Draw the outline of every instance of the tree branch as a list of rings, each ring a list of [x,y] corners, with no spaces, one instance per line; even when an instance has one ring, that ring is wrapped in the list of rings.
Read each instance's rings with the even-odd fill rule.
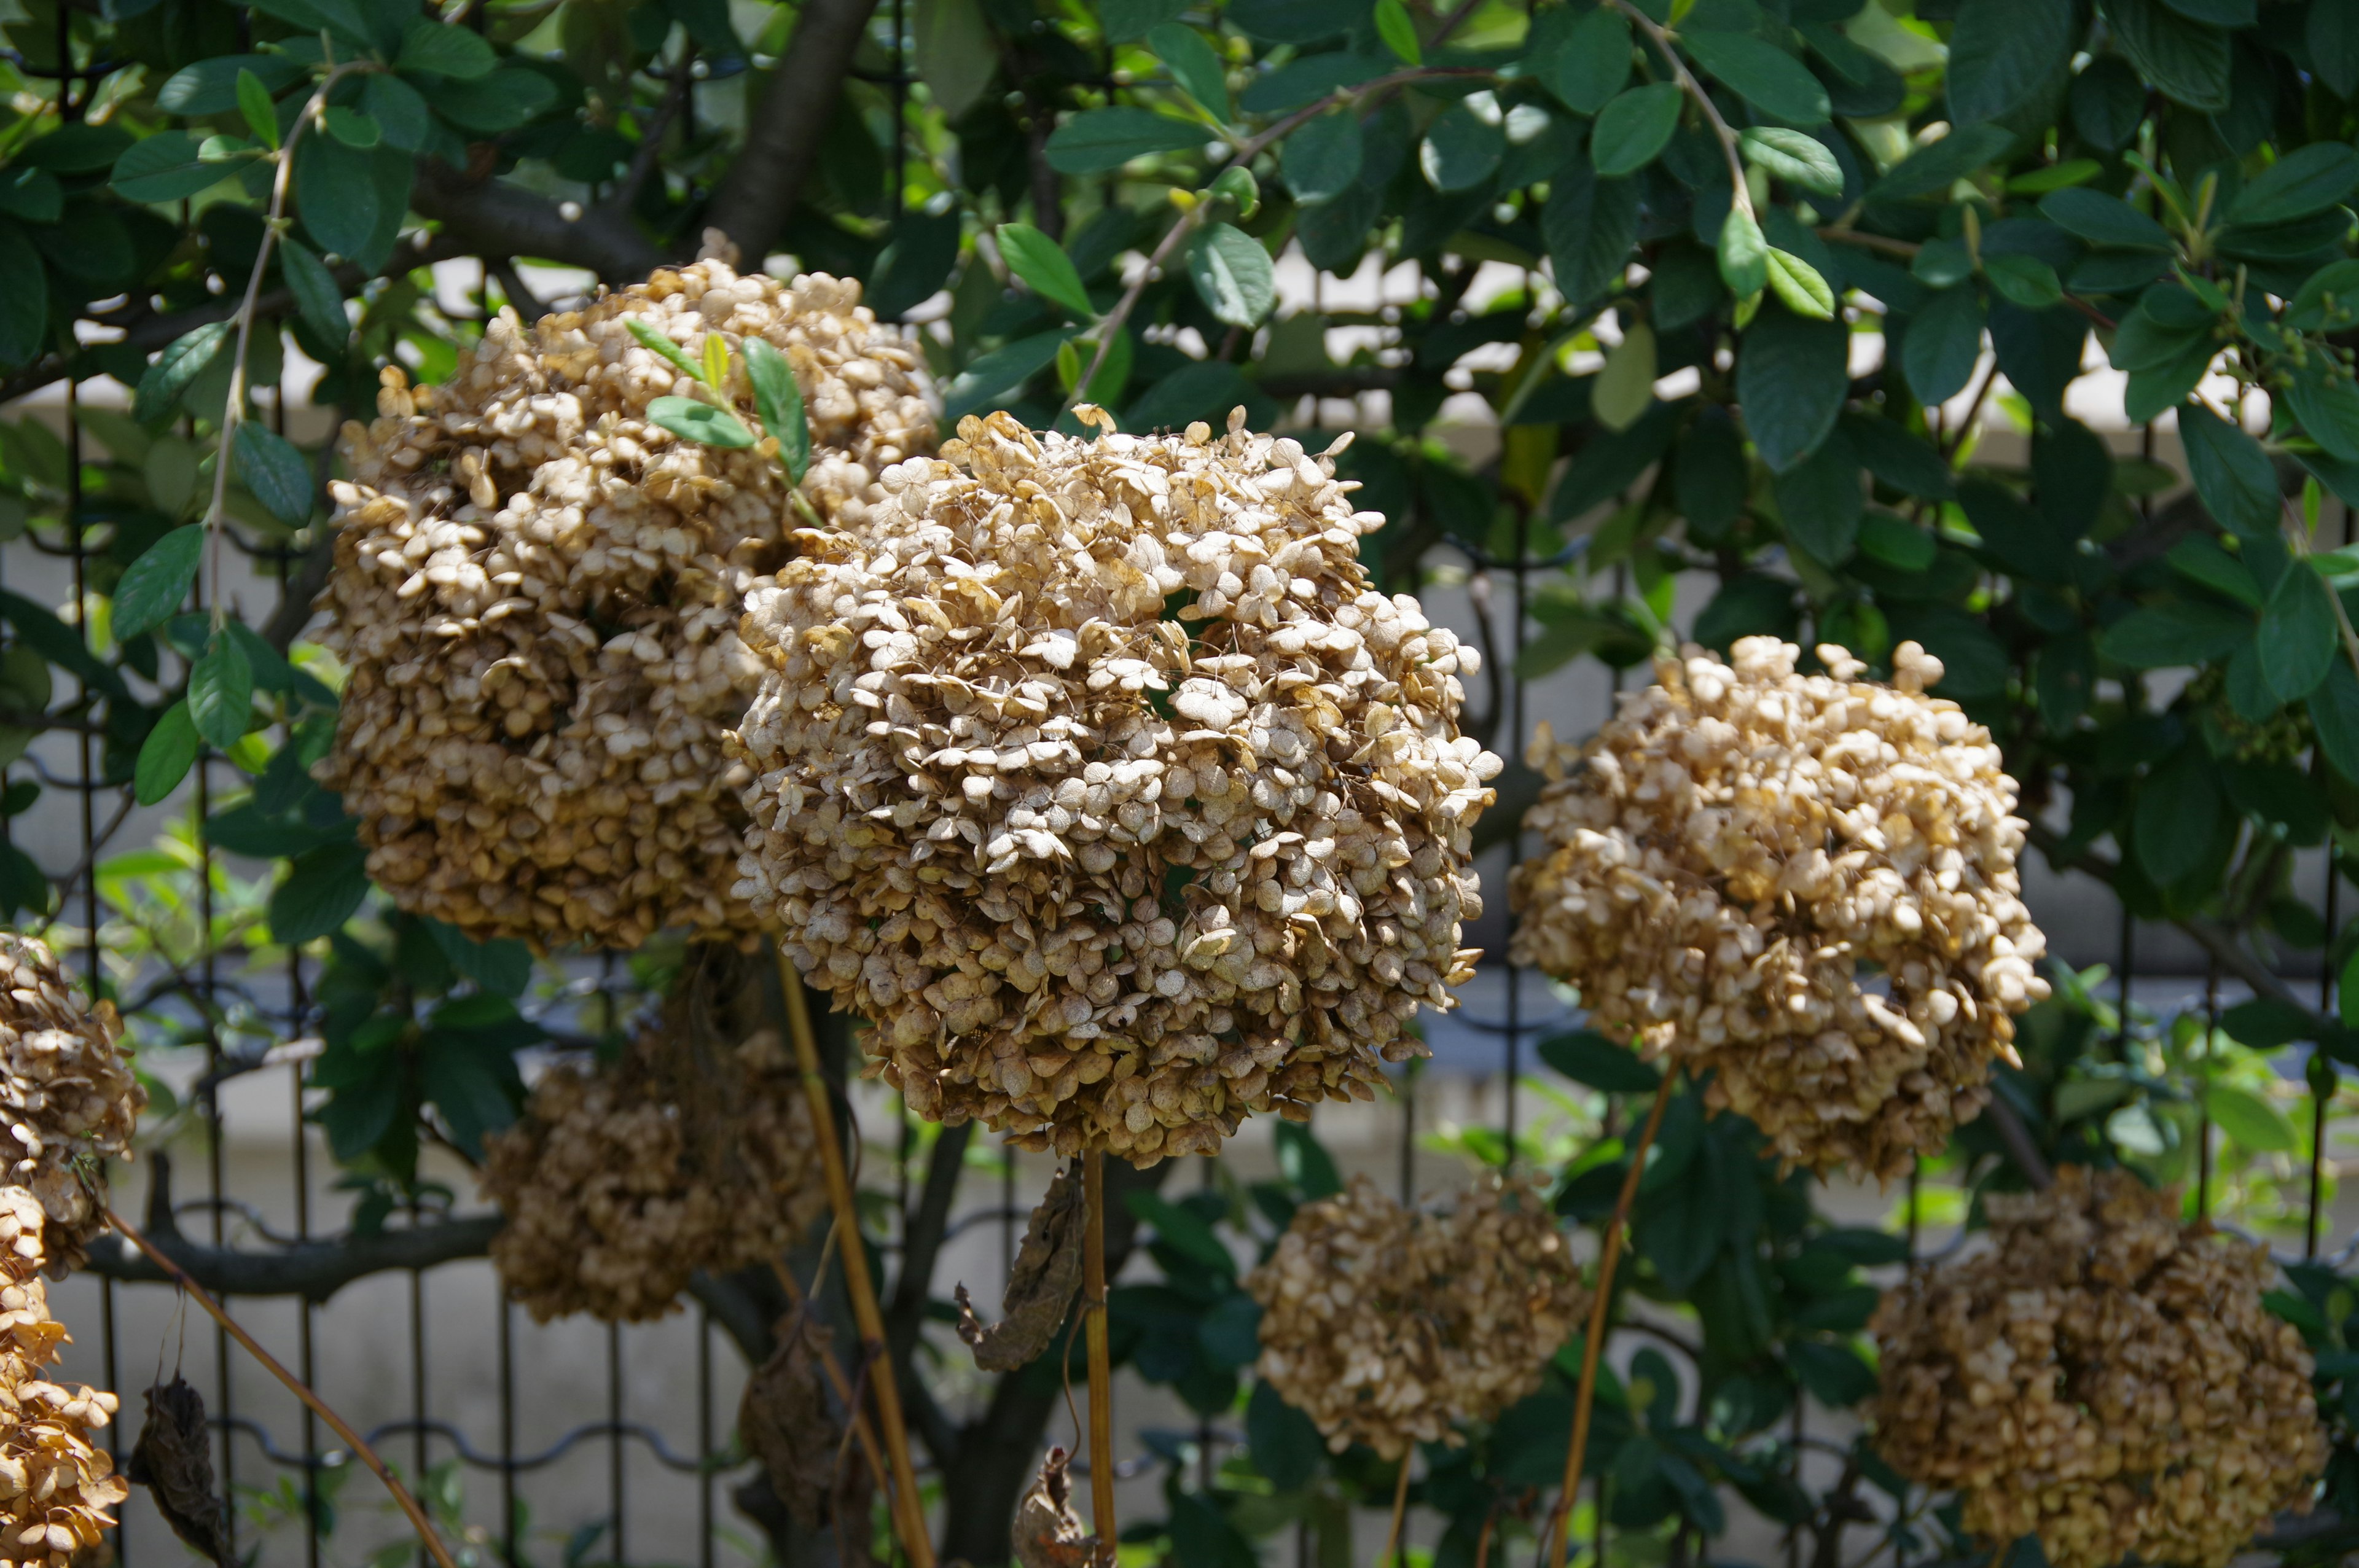
[[[806,0],[792,34],[750,118],[744,145],[707,209],[706,223],[722,230],[739,246],[745,266],[758,269],[782,229],[818,159],[820,145],[877,0]]]
[[[888,1349],[903,1388],[913,1386],[911,1357],[931,1293],[934,1267],[946,1235],[950,1213],[973,1130],[972,1122],[943,1128],[937,1138],[918,1206],[906,1218],[901,1261],[893,1298],[885,1311]]]
[[[297,1296],[323,1303],[350,1282],[375,1273],[421,1268],[487,1256],[490,1242],[505,1222],[498,1214],[440,1221],[411,1228],[356,1233],[268,1252],[217,1248],[191,1241],[176,1228],[160,1228],[152,1215],[148,1225],[150,1241],[208,1291],[224,1296]],[[118,1238],[114,1244],[93,1243],[88,1268],[92,1272],[121,1282],[170,1282],[169,1274]]]
[[[439,223],[471,254],[533,259],[585,267],[608,283],[620,285],[641,280],[665,260],[663,252],[622,212],[606,205],[584,210],[578,218],[568,218],[559,203],[538,194],[498,179],[473,179],[433,158],[419,161],[410,202],[417,213]]]

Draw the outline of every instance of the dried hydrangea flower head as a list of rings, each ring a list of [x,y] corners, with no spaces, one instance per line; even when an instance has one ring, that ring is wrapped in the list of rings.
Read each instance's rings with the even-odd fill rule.
[[[40,1201],[48,1220],[43,1257],[58,1277],[84,1261],[87,1243],[106,1227],[90,1183],[103,1184],[103,1160],[130,1157],[131,1140],[147,1097],[118,1044],[123,1026],[111,1002],[82,1007],[50,948],[36,938],[0,932],[0,1108],[5,1111],[7,1160],[0,1184],[28,1190]]]
[[[2180,1225],[2177,1195],[2152,1192],[2128,1172],[2064,1167],[2046,1193],[1989,1196],[1990,1249],[1922,1271],[1886,1296],[1874,1324],[1883,1369],[1875,1418],[1876,1446],[1893,1467],[1922,1485],[1960,1494],[1965,1528],[1987,1541],[2007,1541],[2036,1533],[2054,1568],[2101,1568],[2122,1561],[2223,1568],[2280,1509],[2306,1509],[2327,1452],[2311,1390],[2312,1361],[2298,1332],[2263,1304],[2276,1271],[2264,1246],[2215,1237],[2207,1224]]]
[[[0,1564],[66,1568],[99,1544],[115,1521],[112,1511],[129,1495],[126,1481],[114,1474],[109,1451],[92,1437],[107,1426],[118,1409],[114,1393],[50,1382],[43,1375],[71,1337],[49,1314],[41,1273],[56,1262],[44,1252],[45,1202],[23,1186],[0,1186]]]
[[[1249,1114],[1372,1093],[1384,1065],[1424,1052],[1403,1026],[1421,1004],[1445,1009],[1475,955],[1458,946],[1462,921],[1480,914],[1470,835],[1500,763],[1459,732],[1460,675],[1477,660],[1408,599],[1374,591],[1357,549],[1381,515],[1353,511],[1330,455],[1243,430],[1241,410],[1223,437],[1036,436],[1006,414],[964,420],[940,459],[910,460],[882,473],[895,515],[861,532],[803,535],[800,555],[750,596],[745,634],[770,670],[741,730],[753,829],[738,895],[785,927],[791,957],[839,1005],[869,1017],[882,1076],[927,1118],[982,1121],[1032,1149],[1104,1149],[1139,1162],[1214,1149]]]
[[[784,557],[789,510],[780,471],[764,451],[693,445],[650,422],[650,403],[692,391],[691,377],[635,337],[632,325],[658,333],[699,362],[713,339],[731,349],[724,392],[745,394],[744,342],[766,340],[789,360],[806,406],[814,451],[803,494],[832,523],[857,527],[885,502],[877,473],[934,445],[918,354],[858,305],[858,285],[811,275],[787,287],[705,260],[525,328],[506,311],[443,388],[413,388],[388,368],[375,424],[343,431],[353,481],[332,485],[339,536],[321,640],[351,669],[335,745],[319,774],[360,821],[371,877],[407,910],[440,918],[480,938],[516,936],[536,946],[636,946],[658,928],[744,929],[745,908],[729,895],[745,820],[720,738],[749,700],[760,671],[736,635],[745,587]]]
[[[482,1190],[507,1218],[491,1247],[492,1259],[506,1291],[540,1322],[578,1311],[609,1322],[646,1322],[667,1314],[697,1271],[721,1273],[780,1256],[799,1241],[827,1202],[799,1077],[774,1032],[760,1031],[716,1061],[704,1061],[676,1027],[644,1032],[616,1063],[588,1067],[555,1064],[537,1081],[522,1119],[487,1142]]]
[[[1537,738],[1531,760],[1549,779],[1525,824],[1548,848],[1513,873],[1514,957],[1577,986],[1596,1026],[1711,1076],[1707,1103],[1755,1119],[1784,1162],[1822,1171],[1846,1163],[1885,1178],[1943,1146],[1954,1125],[1980,1112],[1993,1060],[2012,1058],[2013,1017],[2049,993],[2034,968],[2045,943],[2020,898],[2016,862],[2026,835],[1997,746],[1952,703],[1925,695],[1942,669],[1914,643],[1897,650],[1891,686],[1862,680],[1863,664],[1835,646],[1818,649],[1826,675],[1798,675],[1796,647],[1761,637],[1739,640],[1727,665],[1694,646],[1658,663],[1658,684],[1623,697],[1617,716],[1583,747]]]
[[[1413,1442],[1458,1444],[1457,1424],[1486,1421],[1538,1387],[1546,1363],[1576,1327],[1589,1302],[1571,1251],[1538,1187],[1526,1182],[1504,1184],[1495,1177],[1460,1195],[1446,1215],[1404,1208],[1361,1175],[1343,1194],[1301,1206],[1274,1252],[1244,1282],[1263,1311],[1257,1374],[1315,1422],[1335,1453],[1359,1442],[1393,1459]]]

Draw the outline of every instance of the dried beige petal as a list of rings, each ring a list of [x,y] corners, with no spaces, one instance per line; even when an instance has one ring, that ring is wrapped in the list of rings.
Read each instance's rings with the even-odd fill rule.
[[[2327,1451],[2311,1390],[2312,1361],[2296,1328],[2269,1312],[2262,1299],[2276,1272],[2264,1246],[2215,1237],[2207,1224],[2180,1225],[2177,1194],[2152,1192],[2129,1173],[2068,1166],[2045,1194],[1989,1196],[1990,1249],[1917,1273],[1886,1298],[1874,1325],[1883,1368],[1874,1414],[1877,1448],[1897,1470],[1930,1488],[1960,1494],[1965,1528],[1990,1542],[2037,1533],[2054,1568],[2099,1568],[2125,1560],[2223,1568],[2279,1509],[2306,1510]]]
[[[332,485],[340,529],[321,641],[350,669],[334,749],[318,771],[359,821],[370,874],[404,909],[442,919],[478,937],[519,937],[541,948],[582,944],[632,948],[663,927],[745,931],[746,909],[730,894],[745,820],[721,735],[743,712],[761,670],[737,634],[746,585],[784,558],[792,508],[775,463],[759,449],[730,450],[686,443],[648,421],[649,405],[695,384],[628,330],[651,327],[699,361],[712,333],[732,349],[728,395],[751,408],[741,345],[761,337],[789,359],[805,400],[815,453],[802,493],[833,524],[858,528],[884,503],[877,471],[934,446],[919,353],[858,305],[858,285],[810,275],[787,287],[709,259],[525,327],[505,312],[444,388],[413,388],[388,367],[375,424],[344,429],[353,481]]]
[[[85,1260],[87,1242],[105,1227],[92,1185],[103,1195],[105,1160],[132,1158],[131,1140],[147,1097],[118,1044],[124,1030],[113,1004],[103,1000],[86,1011],[74,1000],[70,982],[50,949],[37,938],[0,932],[0,1091],[5,1095],[13,1137],[0,1140],[5,1153],[0,1184],[29,1190],[41,1201],[47,1230],[11,1231],[0,1217],[0,1240],[15,1248],[17,1258],[43,1258],[53,1278],[59,1278]]]
[[[99,1544],[129,1491],[127,1482],[113,1473],[111,1454],[92,1435],[106,1426],[116,1404],[114,1396],[83,1386],[65,1387],[46,1381],[42,1370],[57,1361],[70,1336],[49,1314],[44,1281],[44,1200],[24,1186],[0,1186],[0,1230],[34,1243],[30,1249],[0,1250],[0,1288],[12,1304],[0,1318],[0,1540],[12,1545],[0,1555],[9,1563],[63,1568]],[[17,949],[0,948],[21,968],[23,938]]]
[[[940,460],[909,460],[880,475],[887,498],[863,531],[799,535],[800,555],[749,596],[745,634],[769,670],[736,743],[756,775],[745,796],[754,827],[736,895],[787,929],[788,949],[811,982],[877,1024],[867,1039],[882,1076],[929,1119],[983,1121],[1030,1149],[1103,1149],[1138,1162],[1215,1149],[1246,1115],[1374,1095],[1386,1064],[1424,1054],[1407,1024],[1420,1007],[1447,1008],[1475,955],[1458,946],[1462,922],[1480,914],[1470,836],[1500,763],[1458,730],[1462,673],[1479,661],[1407,598],[1374,592],[1357,550],[1377,514],[1353,512],[1330,456],[1242,430],[1242,411],[1226,438],[1037,437],[1006,414],[965,421]]]
[[[579,1311],[609,1322],[647,1321],[669,1313],[697,1271],[720,1273],[781,1257],[826,1207],[826,1195],[801,1081],[774,1033],[758,1033],[718,1064],[700,1065],[684,1029],[676,1024],[647,1032],[611,1066],[554,1065],[536,1083],[523,1119],[487,1142],[482,1188],[508,1221],[492,1243],[492,1259],[506,1290],[539,1321]]]
[[[1589,1299],[1565,1238],[1537,1184],[1493,1179],[1461,1195],[1447,1215],[1424,1214],[1397,1205],[1363,1175],[1343,1194],[1299,1208],[1274,1252],[1244,1282],[1263,1310],[1257,1374],[1313,1420],[1336,1453],[1363,1442],[1388,1459],[1399,1456],[1412,1442],[1457,1444],[1459,1423],[1486,1421],[1538,1388],[1547,1361],[1577,1327]]]
[[[1619,713],[1584,747],[1536,739],[1533,761],[1550,779],[1525,822],[1549,849],[1515,870],[1509,897],[1519,916],[1511,956],[1577,986],[1596,1026],[1708,1075],[1707,1104],[1738,1110],[1760,1125],[1783,1162],[1821,1172],[1846,1163],[1886,1178],[1944,1145],[1954,1125],[1980,1112],[1993,1060],[2011,1059],[2015,1016],[2049,993],[2035,968],[2045,943],[2021,900],[2016,864],[2026,834],[1997,746],[1952,703],[1923,695],[1941,667],[1913,643],[1897,649],[1892,687],[1859,680],[1860,662],[1832,645],[1817,650],[1832,675],[1798,676],[1799,648],[1759,636],[1737,641],[1726,665],[1697,647],[1658,662],[1658,684],[1623,697]]]

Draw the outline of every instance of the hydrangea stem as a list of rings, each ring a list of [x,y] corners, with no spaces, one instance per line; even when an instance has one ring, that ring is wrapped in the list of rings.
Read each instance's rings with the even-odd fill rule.
[[[838,1230],[844,1283],[865,1357],[874,1370],[870,1381],[891,1476],[892,1513],[911,1568],[933,1568],[934,1559],[910,1456],[908,1438],[882,1318],[858,1224],[856,1201],[837,1132],[832,1099],[821,1070],[807,996],[797,969],[781,946],[777,960],[794,1050],[810,1106],[814,1141],[818,1146]]]
[[[1107,1316],[1103,1152],[1092,1148],[1083,1154],[1084,1189],[1088,1217],[1084,1260],[1084,1297],[1089,1405],[1089,1435],[1093,1520],[1102,1563],[1114,1562],[1117,1540],[1113,1427],[1112,1375]]]
[[[1576,1390],[1571,1431],[1560,1498],[1551,1516],[1547,1552],[1542,1559],[1542,1568],[1561,1568],[1566,1557],[1570,1527],[1585,1460],[1603,1346],[1607,1335],[1618,1257],[1649,1151],[1680,1079],[1676,1065],[1666,1075],[1630,1153],[1630,1162],[1612,1215],[1602,1236],[1598,1280],[1583,1341],[1582,1369]]]

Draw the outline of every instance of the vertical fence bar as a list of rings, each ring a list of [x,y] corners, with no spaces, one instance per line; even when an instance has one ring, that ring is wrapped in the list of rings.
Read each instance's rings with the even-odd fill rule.
[[[495,1281],[497,1298],[497,1346],[501,1519],[501,1538],[505,1561],[512,1568],[521,1568],[516,1484],[516,1419],[513,1345],[513,1306],[505,1289]]]
[[[708,1311],[701,1305],[697,1310],[698,1451],[699,1568],[714,1568],[715,1555],[714,1458],[716,1452],[713,1435],[714,1395],[712,1353],[712,1328]]]
[[[609,1437],[608,1446],[610,1500],[609,1528],[614,1563],[627,1563],[625,1545],[625,1454],[623,1431],[624,1401],[620,1325],[609,1325],[606,1331]]]

